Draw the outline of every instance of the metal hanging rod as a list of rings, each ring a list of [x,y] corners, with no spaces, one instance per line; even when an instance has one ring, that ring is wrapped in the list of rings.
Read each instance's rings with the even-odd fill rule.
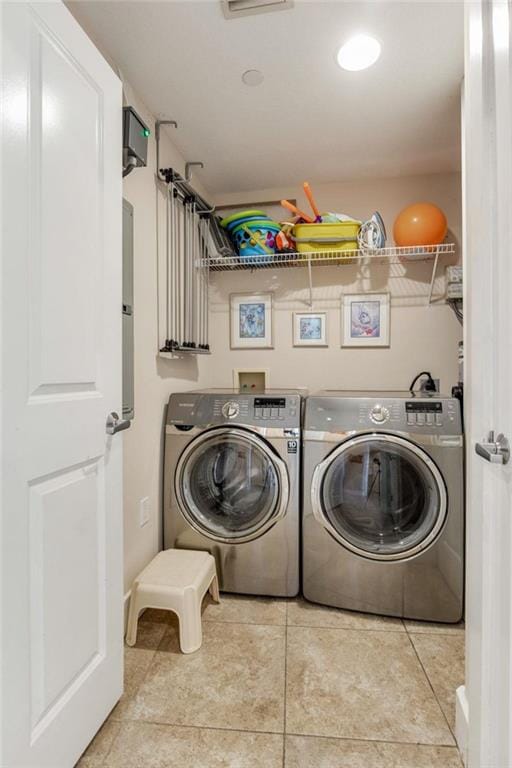
[[[181,197],[193,202],[196,206],[196,213],[200,216],[210,216],[215,210],[215,206],[210,206],[194,189],[185,178],[175,170],[171,168],[163,168],[158,170],[161,177],[168,185],[173,184],[174,188]]]
[[[192,167],[197,167],[204,168],[204,163],[200,161],[189,161],[185,163],[185,179],[188,183],[192,177]]]
[[[159,157],[160,155],[160,130],[162,125],[173,125],[177,129],[179,124],[174,120],[157,120],[155,124],[155,131],[156,153],[156,161],[157,175],[160,180],[164,181],[160,175],[159,169],[160,161]]]

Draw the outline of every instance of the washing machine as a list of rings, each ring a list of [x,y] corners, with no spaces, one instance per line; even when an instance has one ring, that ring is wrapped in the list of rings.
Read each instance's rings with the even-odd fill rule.
[[[459,400],[435,393],[385,392],[353,392],[325,391],[309,397],[306,402],[303,435],[304,443],[303,542],[303,590],[305,598],[316,603],[363,612],[437,622],[458,622],[463,616],[464,574],[464,513],[463,438]]]
[[[166,548],[185,548],[209,551],[215,558],[221,590],[234,593],[276,596],[294,596],[299,592],[300,528],[301,393],[297,391],[270,391],[248,394],[227,390],[208,390],[174,394],[169,398],[165,432],[164,507],[164,544]]]

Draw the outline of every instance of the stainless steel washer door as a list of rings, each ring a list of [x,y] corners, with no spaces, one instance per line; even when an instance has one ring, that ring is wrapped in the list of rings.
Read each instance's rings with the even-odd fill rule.
[[[376,560],[402,560],[413,556],[429,547],[442,529],[447,514],[447,496],[444,481],[436,465],[425,452],[416,445],[398,436],[382,434],[367,434],[350,439],[337,447],[315,470],[312,482],[312,502],[314,516],[340,544],[359,555]]]
[[[188,445],[179,460],[175,477],[175,490],[181,512],[192,527],[212,540],[228,543],[244,542],[257,538],[286,514],[289,495],[289,481],[285,463],[264,440],[250,431],[238,428],[217,428],[206,432]]]

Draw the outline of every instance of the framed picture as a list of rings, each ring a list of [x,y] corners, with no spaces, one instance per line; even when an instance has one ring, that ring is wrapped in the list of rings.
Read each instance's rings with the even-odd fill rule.
[[[272,335],[272,293],[258,294],[230,294],[230,345],[232,349],[246,349],[273,348]]]
[[[390,340],[390,294],[365,293],[367,294],[346,294],[342,296],[341,317],[342,321],[341,336],[343,347],[382,347],[389,346]]]
[[[327,312],[293,312],[293,342],[294,346],[299,346],[320,347],[327,346],[326,330],[327,320]]]

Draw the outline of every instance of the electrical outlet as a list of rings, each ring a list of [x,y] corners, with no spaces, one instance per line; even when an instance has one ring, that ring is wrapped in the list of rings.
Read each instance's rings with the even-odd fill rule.
[[[142,527],[149,523],[150,515],[150,504],[149,497],[143,497],[139,502],[139,517],[140,527]]]

